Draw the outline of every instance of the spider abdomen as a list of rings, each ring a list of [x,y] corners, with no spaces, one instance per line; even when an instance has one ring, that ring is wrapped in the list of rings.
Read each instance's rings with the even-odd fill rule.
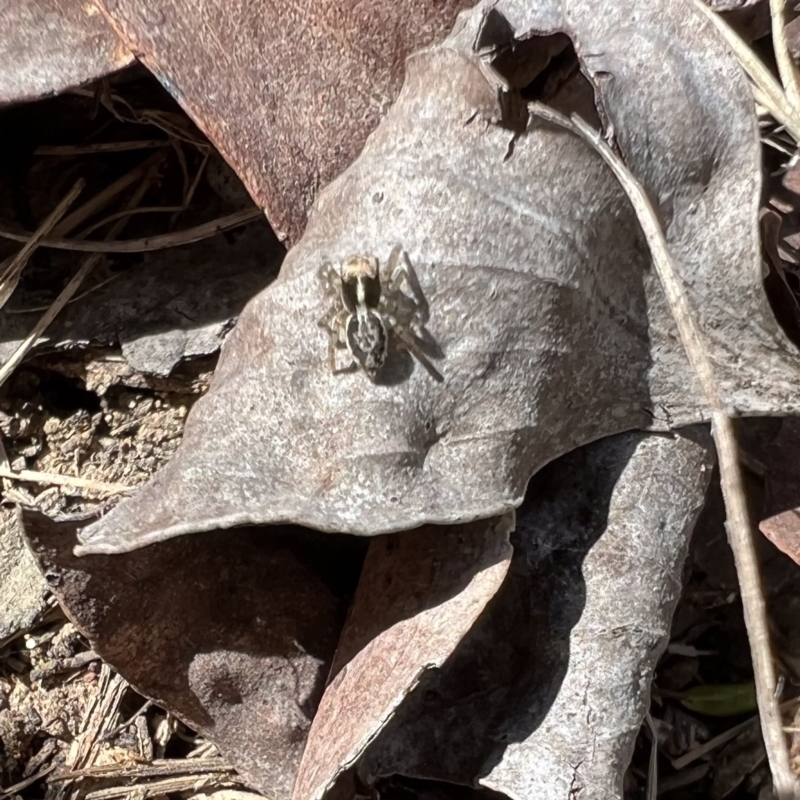
[[[386,326],[381,315],[367,308],[364,313],[349,315],[346,326],[346,340],[349,351],[353,357],[370,376],[374,376],[386,361],[388,346],[388,338]]]

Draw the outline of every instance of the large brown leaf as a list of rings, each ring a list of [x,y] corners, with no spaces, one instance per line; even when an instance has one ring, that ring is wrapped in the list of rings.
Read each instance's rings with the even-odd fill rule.
[[[470,629],[504,581],[511,557],[509,534],[513,526],[513,514],[499,519],[448,528],[435,532],[428,527],[390,537],[378,537],[371,542],[359,585],[332,667],[333,680],[326,690],[311,729],[293,794],[296,800],[309,800],[323,796],[342,772],[354,764],[428,670],[438,670]]]
[[[797,411],[800,372],[796,354],[773,319],[761,286],[757,220],[760,173],[758,129],[747,82],[726,47],[690,2],[614,3],[598,15],[594,3],[539,3],[534,8],[519,0],[479,7],[463,19],[447,43],[412,57],[402,94],[355,163],[320,195],[303,240],[288,254],[279,278],[246,307],[224,348],[210,393],[193,408],[178,455],[143,491],[82,532],[82,552],[121,552],[187,532],[246,524],[290,521],[316,528],[367,535],[499,515],[521,503],[530,476],[555,457],[593,439],[637,427],[663,429],[700,422],[709,415],[691,373],[629,203],[610,171],[581,140],[530,120],[519,135],[484,119],[501,116],[496,94],[485,78],[473,47],[505,49],[538,31],[568,30],[628,164],[659,201],[670,241],[731,413],[755,415]],[[365,251],[385,259],[396,242],[406,248],[430,308],[428,329],[445,356],[437,364],[445,379],[439,384],[404,352],[396,352],[376,384],[361,373],[331,374],[326,359],[327,335],[315,324],[331,310],[317,273],[322,262]],[[556,102],[580,102],[581,83],[570,85]],[[512,72],[526,77],[526,49],[519,48]]]
[[[90,3],[76,0],[0,0],[0,104],[31,100],[61,92],[68,88],[94,80],[131,64],[134,58],[104,19]]]
[[[280,531],[241,530],[180,539],[121,558],[103,556],[81,559],[71,555],[70,539],[74,536],[75,523],[55,523],[43,515],[31,513],[24,520],[29,543],[54,594],[95,648],[111,664],[118,668],[134,687],[211,738],[248,781],[276,800],[289,798],[309,728],[329,668],[344,615],[346,601],[328,588],[347,577],[319,565],[326,560],[336,568],[336,545],[326,548]]]
[[[198,0],[95,0],[124,41],[157,76],[234,167],[280,237],[295,242],[305,226],[307,212],[319,190],[353,160],[397,94],[402,82],[404,61],[408,53],[445,35],[459,10],[472,4],[467,0],[370,0],[366,2],[251,0],[211,3]]]

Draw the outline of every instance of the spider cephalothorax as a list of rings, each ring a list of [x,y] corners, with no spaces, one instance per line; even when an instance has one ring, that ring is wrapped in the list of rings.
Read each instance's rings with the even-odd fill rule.
[[[338,271],[330,262],[322,267],[321,274],[326,290],[336,297],[337,302],[330,316],[320,322],[330,333],[328,360],[331,370],[336,373],[360,367],[373,381],[388,357],[390,332],[430,370],[430,363],[419,350],[417,339],[421,337],[427,311],[427,307],[407,258],[401,247],[395,246],[384,268],[383,282],[378,258],[360,255],[350,257],[341,262]],[[336,365],[337,350],[347,349],[352,361],[342,369]]]

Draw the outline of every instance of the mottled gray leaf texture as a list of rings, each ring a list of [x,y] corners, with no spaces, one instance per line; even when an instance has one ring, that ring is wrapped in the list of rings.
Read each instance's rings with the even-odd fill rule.
[[[191,411],[180,451],[144,490],[83,531],[78,553],[116,553],[190,532],[240,525],[293,522],[324,531],[372,535],[413,528],[425,523],[452,524],[499,515],[521,504],[530,476],[556,457],[593,440],[635,428],[671,429],[708,419],[632,209],[615,178],[590,148],[568,132],[502,112],[506,108],[480,59],[496,55],[495,71],[506,71],[512,102],[537,34],[569,33],[584,76],[552,101],[570,110],[595,98],[598,115],[657,205],[731,414],[772,415],[798,411],[798,356],[775,323],[761,285],[757,214],[760,186],[759,137],[754,105],[746,79],[722,40],[688,0],[606,4],[601,15],[591,2],[516,2],[508,0],[465,12],[447,41],[410,57],[403,92],[353,164],[320,194],[304,236],[288,255],[278,280],[247,305],[225,345],[210,392]],[[391,330],[389,360],[374,382],[359,370],[334,375],[327,360],[328,334],[317,324],[337,309],[319,277],[322,264],[362,253],[386,260],[396,244],[405,248],[429,311],[430,360],[442,382],[409,355]]]
[[[561,800],[572,793],[588,800],[620,798],[623,778],[648,702],[653,670],[668,640],[673,611],[681,593],[681,574],[691,532],[704,500],[714,458],[708,430],[695,426],[676,436],[632,433],[615,436],[570,453],[542,470],[531,482],[529,498],[519,511],[512,566],[502,587],[443,668],[425,675],[357,765],[362,779],[370,784],[392,775],[490,787],[514,799]]]

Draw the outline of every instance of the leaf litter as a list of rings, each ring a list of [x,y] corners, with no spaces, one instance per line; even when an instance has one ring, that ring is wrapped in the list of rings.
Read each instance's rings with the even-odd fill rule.
[[[512,160],[518,153],[518,149],[519,142],[515,142],[515,147],[514,152],[512,155]],[[606,776],[601,776],[601,778],[611,778],[613,781],[614,777],[613,776],[605,775]],[[508,138],[506,138],[506,153],[508,149]],[[771,411],[771,413],[775,413],[774,407]],[[665,581],[664,580],[663,576],[661,579],[661,582]],[[491,116],[493,112],[490,111],[489,114]],[[661,583],[657,583],[657,585],[661,585]],[[751,408],[750,413],[752,413],[752,409]],[[639,719],[641,719],[641,716],[639,716]],[[143,551],[141,552],[147,552],[145,551],[147,550]],[[619,776],[617,775],[616,777],[618,778]],[[589,37],[587,36],[587,38],[591,38]],[[312,223],[313,225],[313,221],[312,219]],[[435,308],[435,304],[431,304],[434,305]],[[600,785],[599,783],[596,785]],[[580,170],[577,171],[580,172]],[[685,395],[685,390],[684,392]],[[363,377],[362,375],[361,377]],[[685,387],[683,388],[685,389]],[[747,410],[746,408],[745,410]],[[679,558],[678,560],[680,560]],[[583,777],[582,775],[581,777]],[[594,777],[593,775],[592,777]],[[627,156],[627,153],[626,154]],[[673,223],[674,225],[674,222]],[[733,295],[733,292],[732,293]],[[687,496],[688,498],[688,495]],[[413,695],[412,696],[413,698]]]
[[[32,232],[80,177],[88,187],[56,225],[54,235],[62,237],[74,229],[79,236],[123,222],[148,240],[166,231],[176,248],[168,259],[152,249],[143,256],[106,256],[95,265],[99,280],[64,306],[43,337],[29,337],[31,326],[53,307],[52,300],[74,276],[75,256],[50,256],[35,248],[0,316],[0,361],[9,362],[27,335],[34,347],[3,385],[1,418],[3,499],[0,664],[0,796],[85,795],[96,791],[98,797],[160,796],[171,791],[195,794],[199,788],[240,787],[243,779],[205,742],[165,713],[172,759],[163,760],[156,709],[123,723],[135,693],[106,666],[98,683],[98,657],[60,613],[52,620],[53,599],[38,569],[31,573],[28,554],[12,521],[11,504],[43,510],[60,519],[93,513],[114,492],[131,489],[154,472],[177,446],[188,406],[206,389],[218,347],[247,296],[273,278],[283,250],[265,223],[188,246],[179,229],[195,223],[213,234],[219,229],[214,220],[250,204],[246,194],[202,137],[181,135],[187,152],[169,155],[165,138],[157,154],[112,147],[100,154],[80,150],[21,157],[22,173],[4,169],[0,178],[2,225]],[[137,128],[94,106],[110,85],[98,85],[80,93],[43,102],[14,117],[21,138],[27,129],[31,151],[41,142],[90,141],[99,136],[137,139]],[[154,118],[162,120],[165,94],[135,70],[112,81],[114,100],[136,108],[152,102]],[[150,182],[145,206],[117,211],[154,165],[158,180]],[[106,741],[92,740],[88,751],[82,727],[90,723],[116,733]],[[197,755],[205,751],[207,759],[187,758],[190,750],[177,736],[197,738]],[[122,706],[98,700],[98,691],[124,697]],[[4,242],[0,257],[12,256],[22,245]],[[191,125],[178,114],[178,131]],[[248,219],[259,219],[260,211],[249,208]]]

